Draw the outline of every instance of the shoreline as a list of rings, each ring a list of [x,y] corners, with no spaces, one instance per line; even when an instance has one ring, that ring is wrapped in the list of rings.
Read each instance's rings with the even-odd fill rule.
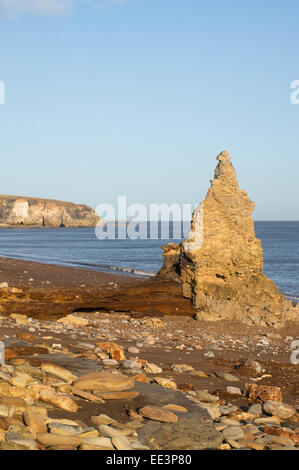
[[[7,257],[0,255],[0,282],[7,282],[9,287],[34,288],[50,290],[60,288],[72,288],[72,289],[84,287],[106,287],[113,283],[121,285],[133,282],[144,281],[149,281],[155,279],[155,273],[132,268],[112,267],[108,266],[106,270],[88,265],[89,266],[76,266],[38,261]],[[280,292],[285,296],[286,300],[291,301],[294,307],[299,303],[299,300],[293,300],[299,298],[299,294],[287,294]]]
[[[123,273],[107,273],[102,271],[62,266],[2,257],[0,261],[0,281],[2,285],[0,289],[1,300],[0,307],[0,314],[9,315],[17,313],[26,314],[33,318],[46,319],[57,319],[74,312],[85,311],[125,312],[132,313],[141,317],[147,315],[164,317],[164,315],[193,316],[194,310],[189,299],[184,299],[176,282]]]
[[[7,282],[9,287],[32,288],[56,288],[81,287],[84,283],[84,286],[105,286],[112,282],[116,282],[119,284],[138,279],[144,279],[144,276],[140,277],[131,275],[128,273],[110,273],[94,269],[90,269],[83,267],[75,267],[42,262],[5,257],[0,257],[0,282]]]

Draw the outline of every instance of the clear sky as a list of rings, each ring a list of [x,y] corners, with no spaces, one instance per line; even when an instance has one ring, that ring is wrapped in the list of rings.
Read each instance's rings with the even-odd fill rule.
[[[257,204],[255,214],[257,220],[299,220],[299,105],[291,104],[291,83],[299,78],[299,4],[298,0],[132,0],[0,0],[0,78],[6,85],[6,104],[0,106],[1,193],[53,198],[88,204],[95,208],[100,203],[116,203],[117,195],[127,195],[129,203],[198,203],[204,198],[214,171],[217,154],[224,149],[229,150],[241,186]]]

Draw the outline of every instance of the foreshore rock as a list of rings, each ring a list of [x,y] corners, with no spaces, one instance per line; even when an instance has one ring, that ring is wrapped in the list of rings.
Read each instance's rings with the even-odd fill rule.
[[[296,400],[296,365],[288,365],[288,356],[291,350],[289,341],[298,335],[294,328],[290,337],[290,330],[278,333],[261,327],[237,326],[232,330],[223,325],[219,328],[209,323],[196,328],[196,320],[183,318],[163,318],[163,328],[156,326],[155,317],[146,322],[121,314],[80,312],[79,317],[89,317],[89,324],[78,328],[74,324],[72,330],[56,322],[34,320],[24,323],[17,323],[17,318],[1,317],[1,338],[15,355],[0,366],[0,450],[154,450],[191,450],[210,449],[299,450],[299,418]],[[139,353],[136,358],[114,360],[105,358],[113,351],[127,351],[138,344]],[[204,360],[204,351],[216,345],[215,358]],[[238,388],[226,386],[231,378],[238,379]],[[148,364],[150,371],[159,367],[159,377],[146,372]],[[249,349],[251,357],[257,356],[262,363],[247,359]],[[259,349],[259,341],[264,341],[263,349]],[[193,369],[199,363],[203,370]],[[277,358],[278,349],[284,355]],[[159,360],[159,366],[153,362]]]
[[[212,321],[226,319],[236,319],[245,321],[250,324],[273,325],[282,325],[287,321],[294,321],[299,319],[299,304],[295,309],[291,302],[287,302],[274,283],[263,272],[263,256],[261,242],[255,237],[254,224],[252,216],[255,205],[249,198],[247,192],[240,190],[234,169],[228,152],[224,151],[217,156],[218,163],[210,188],[204,201],[194,211],[189,237],[178,245],[172,243],[164,247],[164,266],[158,274],[159,278],[179,279],[184,297],[192,299],[193,306],[198,309],[196,315],[198,320]]]
[[[33,198],[14,196],[0,195],[0,226],[9,227],[35,226],[38,227],[95,227],[100,220],[93,209],[85,205],[79,205],[72,203],[59,201],[48,199]]]

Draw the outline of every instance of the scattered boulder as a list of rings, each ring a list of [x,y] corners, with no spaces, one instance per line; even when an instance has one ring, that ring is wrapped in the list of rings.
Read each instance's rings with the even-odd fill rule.
[[[249,383],[245,384],[244,394],[246,395],[253,400],[255,400],[259,399],[264,402],[271,400],[271,401],[282,402],[282,395],[280,387],[254,384],[247,384]]]
[[[153,380],[156,383],[161,386],[165,388],[168,388],[177,389],[177,387],[176,383],[172,380],[166,378],[158,377],[154,377]]]
[[[191,366],[187,364],[173,364],[171,367],[172,370],[176,372],[189,372],[194,371],[194,368]]]
[[[66,411],[74,413],[78,411],[78,406],[76,402],[69,397],[61,394],[57,393],[49,387],[45,386],[41,386],[37,389],[38,395],[40,400],[46,402],[44,403],[49,403],[57,407]]]
[[[30,324],[30,320],[29,322],[27,315],[21,314],[11,314],[10,317],[14,319],[16,322],[16,324]]]
[[[152,420],[169,423],[175,423],[178,421],[178,417],[173,413],[172,412],[161,407],[150,405],[144,407],[139,410],[139,414],[143,417],[145,417]]]
[[[26,425],[34,437],[38,433],[46,433],[47,431],[47,427],[45,418],[44,418],[40,415],[31,411],[25,411],[23,414],[23,418]]]
[[[123,348],[116,344],[117,343],[109,342],[99,342],[95,344],[98,347],[103,351],[104,351],[108,352],[112,360],[113,359],[119,361],[123,361],[126,359],[125,354]]]
[[[263,428],[263,432],[269,435],[277,436],[281,436],[291,440],[296,443],[298,444],[299,442],[299,433],[292,432],[289,430],[284,429],[275,427],[266,426]]]
[[[163,369],[160,367],[154,364],[150,363],[146,363],[145,367],[144,365],[144,370],[146,373],[153,374],[158,374],[163,372]]]
[[[296,410],[293,406],[289,405],[279,402],[269,400],[264,403],[263,404],[263,408],[265,412],[273,416],[275,416],[281,419],[288,419],[295,415],[296,414]]]
[[[229,426],[223,430],[222,433],[222,434],[226,441],[234,440],[238,440],[243,438],[244,437],[244,433],[241,427],[239,426]]]
[[[214,372],[216,376],[226,381],[232,382],[236,382],[240,381],[239,377],[238,377],[227,372],[219,371],[215,372]]]
[[[80,376],[73,384],[76,388],[84,391],[113,392],[118,392],[133,389],[135,382],[131,377],[128,377],[122,374],[115,373],[108,371],[102,371],[100,372],[91,373]]]
[[[77,376],[76,376],[66,369],[60,366],[54,364],[48,363],[42,363],[41,365],[41,369],[48,374],[58,378],[66,382],[70,382],[71,383],[77,379]]]
[[[69,325],[74,326],[86,326],[90,323],[89,322],[87,319],[70,314],[58,320],[58,322],[64,325],[65,326]]]

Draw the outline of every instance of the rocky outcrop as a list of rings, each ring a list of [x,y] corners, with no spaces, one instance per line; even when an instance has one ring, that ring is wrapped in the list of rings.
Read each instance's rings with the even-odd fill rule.
[[[239,189],[235,171],[230,161],[229,153],[224,151],[217,158],[218,164],[205,200],[195,210],[188,238],[179,245],[172,244],[164,247],[164,265],[158,276],[171,278],[179,276],[183,295],[191,299],[194,307],[198,309],[197,318],[206,320],[241,319],[248,323],[271,324],[279,325],[288,320],[299,320],[299,306],[294,308],[291,302],[287,302],[274,283],[263,274],[263,256],[261,242],[255,237],[254,224],[252,216],[255,205],[249,198],[247,192]]]
[[[10,196],[0,196],[0,225],[16,227],[25,226],[48,227],[94,227],[100,220],[93,209],[85,205],[79,205],[71,203],[47,199],[31,198],[26,197]]]
[[[176,281],[180,280],[180,246],[174,243],[170,243],[167,245],[162,246],[163,252],[163,265],[159,273],[159,277],[163,277],[169,279],[176,280]]]

